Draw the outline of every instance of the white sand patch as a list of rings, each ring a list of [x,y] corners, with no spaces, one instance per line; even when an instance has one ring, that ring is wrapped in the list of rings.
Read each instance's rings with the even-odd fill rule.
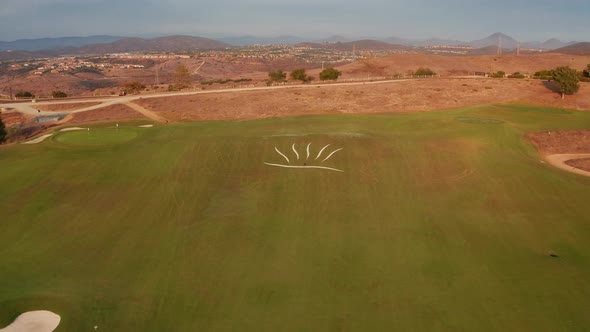
[[[344,171],[339,169],[327,167],[315,166],[295,166],[287,165],[275,164],[267,163],[265,162],[266,165],[271,166],[284,168],[299,169],[317,169],[328,170],[338,172],[344,172]]]
[[[300,158],[299,154],[296,149],[295,146],[295,142],[292,146],[292,149],[296,156],[297,160],[301,159]]]
[[[47,138],[53,136],[52,134],[48,134],[44,135],[35,139],[26,142],[20,143],[23,144],[36,144],[40,143],[46,139]]]
[[[275,151],[280,155],[289,163],[290,163],[290,161],[288,157],[279,150],[277,149],[279,148],[275,147]]]
[[[17,318],[12,324],[0,330],[0,332],[53,332],[59,324],[61,320],[60,316],[48,311],[32,311],[30,312],[24,313]]]
[[[315,159],[316,160],[318,160],[324,151],[324,150],[330,146],[330,144],[329,144],[325,146],[320,150],[320,151]]]
[[[83,130],[87,130],[89,128],[73,127],[68,127],[70,128],[65,128],[60,130],[60,132],[77,131]]]
[[[151,128],[155,126],[153,124],[149,124],[147,125],[143,125],[137,126],[140,128]]]
[[[329,159],[336,153],[344,149],[342,148],[336,150],[330,154],[323,160],[321,161],[323,162],[327,161]]]
[[[590,176],[590,172],[580,169],[574,167],[566,164],[566,162],[570,160],[583,159],[590,158],[590,154],[556,154],[554,155],[545,156],[548,163],[556,167],[566,171],[580,175],[586,176]]]

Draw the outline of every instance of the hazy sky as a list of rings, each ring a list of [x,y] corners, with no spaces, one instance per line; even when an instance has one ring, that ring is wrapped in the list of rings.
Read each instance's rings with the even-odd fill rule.
[[[564,40],[590,41],[590,0],[367,0],[217,0],[213,1],[187,0],[0,0],[0,40],[7,41],[23,38],[78,36],[102,34],[145,37],[174,34],[186,34],[210,37],[245,35],[274,36],[283,35],[298,35],[306,37],[326,37],[331,35],[389,37],[425,38],[434,37],[468,40],[478,39],[499,31],[503,32],[523,41],[544,40],[555,37]]]

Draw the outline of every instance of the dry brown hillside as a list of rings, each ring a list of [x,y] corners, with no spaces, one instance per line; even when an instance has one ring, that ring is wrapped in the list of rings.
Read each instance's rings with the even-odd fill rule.
[[[344,77],[366,77],[368,73],[376,75],[386,75],[405,74],[420,67],[428,67],[442,75],[471,75],[475,72],[492,72],[503,71],[507,73],[517,72],[534,74],[534,72],[545,69],[551,69],[561,66],[568,66],[581,70],[590,64],[590,56],[583,56],[556,54],[523,55],[483,56],[443,56],[420,54],[400,54],[378,58],[368,59],[340,67]]]

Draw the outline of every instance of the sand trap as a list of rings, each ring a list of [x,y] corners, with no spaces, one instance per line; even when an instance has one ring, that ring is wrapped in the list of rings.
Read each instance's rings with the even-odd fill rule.
[[[151,128],[155,125],[150,124],[148,125],[141,125],[138,127],[143,128]]]
[[[17,318],[12,324],[0,330],[0,332],[53,332],[59,324],[61,319],[59,315],[53,313],[48,311],[33,311],[24,313]]]
[[[555,155],[550,155],[546,157],[548,163],[556,167],[566,171],[585,176],[590,176],[590,172],[570,166],[565,163],[570,160],[590,158],[590,154],[553,154]]]
[[[65,128],[60,130],[60,132],[77,131],[84,130],[88,130],[88,128],[75,127],[71,127],[69,128]]]
[[[269,166],[285,168],[296,169],[315,169],[328,170],[338,172],[344,172],[344,171],[339,169],[327,167],[317,166],[296,166],[286,165],[267,163],[265,162],[264,164]]]
[[[35,139],[26,142],[20,143],[23,144],[36,144],[40,143],[46,139],[47,138],[53,136],[52,134],[48,134],[44,135]]]

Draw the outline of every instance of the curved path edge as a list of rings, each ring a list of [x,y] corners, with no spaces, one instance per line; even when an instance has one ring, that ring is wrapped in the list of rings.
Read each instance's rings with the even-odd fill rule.
[[[21,314],[13,323],[6,327],[0,329],[0,332],[53,332],[58,326],[61,320],[61,316],[49,311],[32,311]]]
[[[590,152],[585,154],[557,154],[546,156],[545,158],[549,164],[560,169],[576,174],[590,177],[590,172],[571,166],[565,163],[570,160],[583,159],[590,158]]]

